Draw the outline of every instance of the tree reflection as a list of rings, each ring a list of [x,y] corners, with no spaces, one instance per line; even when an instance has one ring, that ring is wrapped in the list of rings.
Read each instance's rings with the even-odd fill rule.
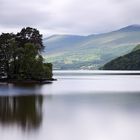
[[[19,126],[24,130],[29,130],[36,129],[40,126],[42,119],[42,107],[43,97],[40,95],[36,96],[27,96],[9,97],[10,96],[4,97],[0,97],[0,123],[3,125],[11,125],[15,124]]]

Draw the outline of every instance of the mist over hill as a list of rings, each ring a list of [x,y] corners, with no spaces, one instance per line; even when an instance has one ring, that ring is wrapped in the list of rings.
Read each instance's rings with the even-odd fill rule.
[[[140,44],[140,25],[131,25],[112,32],[100,34],[96,34],[87,36],[69,35],[54,35],[44,39],[44,45],[46,46],[44,51],[43,54],[47,62],[52,62],[54,66],[54,69],[98,69],[111,60],[123,55],[124,55],[132,51],[137,44]]]

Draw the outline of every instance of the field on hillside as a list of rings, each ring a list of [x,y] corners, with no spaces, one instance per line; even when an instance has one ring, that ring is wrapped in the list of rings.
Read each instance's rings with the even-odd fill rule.
[[[54,66],[54,69],[97,69],[113,59],[128,53],[132,51],[135,46],[140,43],[140,31],[140,27],[135,27],[139,29],[139,30],[134,29],[130,26],[113,32],[103,34],[86,36],[66,35],[55,35],[48,38],[44,39],[44,43],[46,47],[44,52],[43,53],[44,57],[47,62],[52,62]]]

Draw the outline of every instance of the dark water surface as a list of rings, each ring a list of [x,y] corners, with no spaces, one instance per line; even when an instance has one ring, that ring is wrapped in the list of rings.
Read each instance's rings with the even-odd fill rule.
[[[15,85],[11,84],[7,85],[0,85],[0,139],[3,140],[140,140],[140,75],[96,75],[91,72],[78,72],[70,71],[68,72],[55,72],[55,78],[59,79],[51,84],[37,85],[32,85],[26,84],[23,85],[19,84]]]

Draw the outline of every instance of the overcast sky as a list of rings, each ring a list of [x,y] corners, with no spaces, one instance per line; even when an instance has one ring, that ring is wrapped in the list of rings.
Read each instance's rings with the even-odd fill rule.
[[[41,33],[45,35],[58,34],[79,34],[84,35],[96,33],[101,33],[106,32],[120,28],[128,25],[135,24],[140,24],[140,0],[0,0],[0,32],[17,32],[23,27],[29,26],[37,28],[41,31]]]

